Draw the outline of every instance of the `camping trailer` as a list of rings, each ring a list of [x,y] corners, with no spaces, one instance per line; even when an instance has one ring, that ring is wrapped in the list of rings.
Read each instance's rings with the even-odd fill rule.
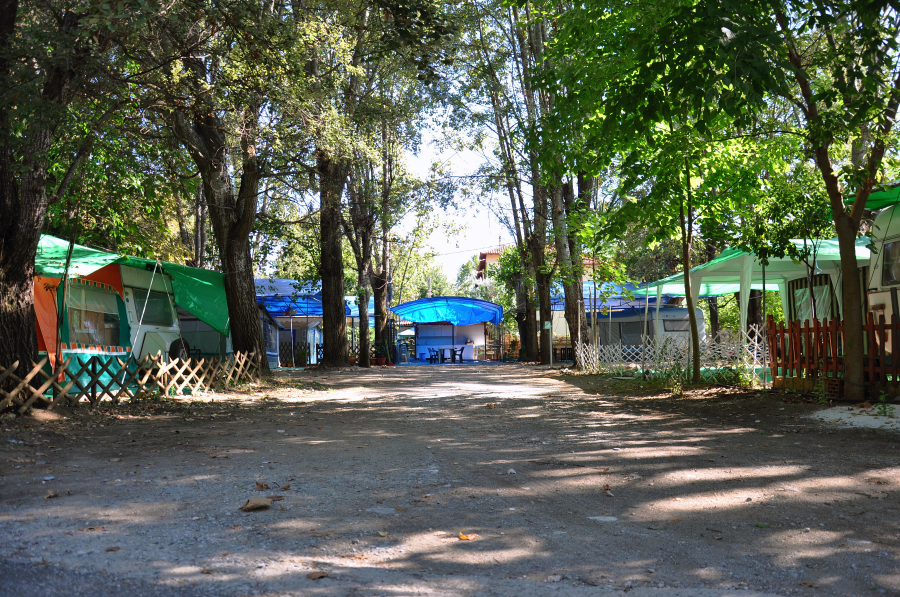
[[[871,260],[867,284],[869,308],[877,319],[883,314],[886,321],[890,323],[893,313],[900,317],[900,305],[898,299],[898,289],[900,289],[900,206],[896,205],[883,210],[875,217],[872,241],[875,249]]]
[[[630,307],[622,309],[613,309],[604,314],[598,311],[597,322],[601,345],[618,344],[625,346],[640,346],[642,337],[646,334],[651,338],[690,339],[689,309],[681,307],[660,307],[658,318],[655,307],[646,311],[642,308]],[[704,340],[706,336],[705,323],[702,310],[695,309],[700,340]],[[588,323],[590,327],[591,314],[587,313]]]
[[[78,245],[72,245],[67,241],[43,234],[40,241],[35,261],[35,306],[39,351],[55,361],[58,344],[63,355],[104,356],[110,360],[127,358],[130,354],[140,358],[158,353],[171,357],[184,357],[190,352],[190,345],[182,336],[177,306],[225,336],[229,331],[227,305],[221,273],[179,265],[119,255]]]

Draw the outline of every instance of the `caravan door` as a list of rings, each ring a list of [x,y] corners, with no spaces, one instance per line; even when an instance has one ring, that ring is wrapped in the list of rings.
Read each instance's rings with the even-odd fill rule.
[[[126,311],[131,332],[132,353],[138,360],[148,355],[162,355],[183,354],[180,348],[181,342],[179,321],[173,300],[171,281],[158,270],[155,275],[151,272],[126,266],[121,266]]]

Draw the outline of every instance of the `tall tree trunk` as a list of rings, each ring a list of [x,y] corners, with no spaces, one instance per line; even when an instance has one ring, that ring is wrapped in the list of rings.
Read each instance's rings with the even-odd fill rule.
[[[522,335],[522,347],[527,361],[538,361],[539,355],[537,308],[535,297],[534,284],[536,280],[536,274],[529,258],[525,265],[527,274],[524,276],[526,283],[524,289],[525,311],[523,316],[524,326],[520,328]]]
[[[383,264],[382,268],[372,273],[372,285],[374,301],[374,338],[376,346],[383,346],[387,338],[387,319],[388,315],[387,294],[387,287],[388,281]]]
[[[537,291],[537,295],[539,315],[540,358],[542,363],[547,365],[550,361],[552,348],[552,329],[546,329],[547,322],[552,322],[551,299],[551,289],[552,277],[545,258],[547,225],[547,189],[543,185],[533,184],[533,195],[534,209],[532,234],[529,241]],[[539,172],[535,155],[532,164],[532,181],[539,181]]]
[[[341,215],[342,197],[349,171],[347,164],[343,161],[335,161],[321,154],[317,161],[317,168],[320,184],[320,242],[323,315],[323,327],[324,345],[323,364],[327,366],[344,366],[348,363],[349,353],[346,325],[346,314],[344,296],[344,269],[341,236]]]
[[[551,290],[552,276],[541,267],[536,270],[536,276],[537,296],[539,305],[540,323],[540,358],[542,364],[549,364],[552,350],[552,327],[548,329],[545,322],[552,322],[551,299]]]
[[[696,316],[695,303],[690,275],[693,234],[693,210],[691,181],[688,157],[685,155],[685,188],[687,199],[686,204],[683,197],[680,202],[679,220],[682,244],[682,260],[686,305],[689,312],[689,321],[691,342],[692,368],[692,383],[700,383],[700,346],[698,322]]]
[[[44,81],[39,98],[20,97],[20,103],[38,102],[44,106],[26,126],[24,132],[25,146],[13,147],[13,136],[21,133],[13,127],[8,109],[0,107],[0,212],[3,216],[0,226],[0,344],[0,365],[7,366],[19,361],[18,374],[23,376],[31,367],[31,361],[36,360],[38,347],[34,303],[34,263],[48,204],[46,188],[48,154],[66,106],[71,99],[75,68],[80,62],[77,50],[70,60],[41,69]],[[0,74],[8,85],[21,83],[10,81],[10,61],[14,59],[11,42],[15,34],[19,5],[18,0],[0,0]],[[79,16],[73,11],[66,11],[59,20],[60,36],[71,34],[78,26]]]
[[[240,142],[242,155],[241,183],[235,195],[228,166],[228,148],[224,124],[215,111],[208,111],[191,114],[178,110],[169,115],[172,128],[176,136],[186,148],[200,172],[217,247],[220,255],[230,322],[233,350],[243,352],[254,352],[259,356],[262,375],[268,375],[269,371],[257,302],[250,248],[250,235],[254,227],[261,174],[256,153],[256,124],[258,120],[258,108],[251,106],[245,112]],[[198,58],[190,61],[200,80],[204,80],[202,63]]]
[[[375,223],[375,215],[371,203],[366,196],[369,186],[365,182],[365,167],[364,169],[362,189],[352,169],[348,189],[350,197],[349,206],[349,219],[341,219],[345,234],[352,247],[357,266],[357,284],[356,293],[359,306],[359,329],[360,337],[357,362],[360,367],[367,368],[371,366],[371,345],[369,337],[369,318],[368,305],[370,292],[373,250],[373,234]]]
[[[708,324],[712,341],[718,341],[720,329],[718,297],[710,296],[707,300],[710,315]],[[712,241],[708,241],[706,245],[706,262],[712,261],[716,256],[718,252],[717,242]]]
[[[563,185],[557,185],[551,191],[551,216],[553,227],[553,233],[558,265],[565,298],[565,317],[568,324],[572,345],[574,349],[577,341],[583,343],[583,338],[574,338],[577,333],[586,331],[587,325],[583,303],[581,275],[581,268],[574,265],[567,224],[564,195],[567,191]],[[577,359],[578,350],[574,350],[575,367],[580,365]],[[571,184],[568,192],[571,192]]]
[[[360,291],[358,297],[359,303],[359,335],[360,333],[358,361],[359,366],[366,368],[371,367],[371,347],[369,335],[369,319],[368,304],[370,295],[369,288],[369,275],[361,276],[359,283]]]

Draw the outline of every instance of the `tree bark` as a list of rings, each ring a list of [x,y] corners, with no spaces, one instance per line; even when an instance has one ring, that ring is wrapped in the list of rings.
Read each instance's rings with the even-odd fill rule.
[[[707,300],[710,316],[708,323],[712,341],[718,341],[720,329],[718,297],[710,296]],[[707,262],[711,261],[716,257],[718,250],[717,243],[709,240],[706,245],[706,258]]]
[[[681,231],[683,276],[684,281],[686,305],[689,312],[689,321],[692,351],[692,383],[700,383],[700,349],[699,332],[695,309],[695,304],[690,274],[691,264],[691,255],[693,236],[693,209],[690,171],[688,158],[685,156],[685,192],[687,196],[687,203],[682,199],[680,203],[679,216],[679,222]]]
[[[347,164],[343,161],[336,161],[320,153],[317,159],[320,193],[320,270],[322,282],[323,326],[324,347],[323,354],[323,364],[327,366],[347,366],[349,357],[349,349],[346,326],[346,314],[344,296],[344,269],[342,248],[341,221],[342,197],[349,171]]]
[[[41,71],[44,81],[38,98],[20,98],[20,103],[38,102],[47,107],[35,114],[24,130],[25,144],[14,148],[14,137],[20,134],[12,123],[8,107],[0,108],[0,210],[3,216],[0,226],[0,347],[0,364],[7,367],[18,360],[17,373],[21,376],[31,369],[31,361],[36,360],[38,347],[34,303],[34,263],[48,204],[46,191],[48,154],[56,132],[62,120],[63,109],[71,99],[74,80],[77,74],[75,67],[84,61],[78,56],[83,50],[76,47],[74,56],[58,64],[42,65]],[[1,0],[0,5],[0,75],[9,83],[12,54],[11,43],[16,31],[19,4],[17,0]],[[59,19],[59,32],[61,36],[70,34],[78,27],[79,17],[74,11],[67,11]]]
[[[554,240],[561,282],[565,298],[565,316],[569,329],[575,361],[575,368],[580,366],[577,357],[576,342],[584,343],[582,338],[575,339],[578,330],[584,332],[588,329],[583,304],[582,285],[580,272],[581,268],[574,263],[575,256],[572,255],[564,201],[565,187],[558,185],[551,190],[552,201],[551,212]]]
[[[371,346],[369,336],[369,320],[368,305],[370,292],[373,250],[373,236],[375,224],[375,214],[372,208],[372,204],[365,195],[369,186],[364,184],[361,191],[351,171],[351,181],[348,188],[350,194],[349,221],[342,220],[345,234],[352,246],[358,272],[356,293],[359,306],[359,331],[360,335],[357,364],[361,367],[367,368],[371,366]]]
[[[388,316],[387,293],[388,276],[386,274],[384,265],[382,263],[382,268],[372,273],[372,285],[374,301],[374,334],[375,346],[383,346],[387,338],[387,320]]]
[[[249,106],[244,115],[245,121],[240,140],[242,155],[242,171],[239,189],[235,196],[227,161],[228,148],[224,123],[213,110],[191,114],[177,109],[169,115],[172,130],[188,151],[199,170],[222,267],[233,349],[242,352],[256,352],[260,357],[261,374],[268,375],[269,371],[256,297],[253,266],[250,251],[250,237],[256,217],[259,184],[261,173],[256,154],[256,124],[258,120],[257,108]],[[197,59],[194,70],[203,68]]]
[[[524,289],[525,311],[523,318],[524,325],[520,329],[523,335],[522,342],[522,347],[527,361],[537,361],[539,357],[537,310],[535,299],[534,283],[536,279],[534,268],[529,259],[525,264],[525,268],[528,273],[525,277],[526,283]]]

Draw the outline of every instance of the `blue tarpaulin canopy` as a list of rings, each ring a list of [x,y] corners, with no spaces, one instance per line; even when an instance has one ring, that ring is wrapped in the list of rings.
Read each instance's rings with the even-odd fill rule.
[[[646,301],[652,305],[656,305],[656,292],[651,292],[649,298],[646,296],[644,288],[630,283],[621,285],[610,282],[603,282],[597,285],[597,304],[594,306],[594,282],[589,280],[582,283],[581,290],[584,301],[584,310],[590,315],[591,311],[603,311],[607,309],[623,309],[631,307],[643,308]],[[561,284],[555,283],[551,289],[550,306],[550,311],[565,311],[566,305],[566,298]],[[663,295],[663,303],[670,295]]]
[[[270,314],[275,317],[323,317],[320,286],[312,284],[301,284],[294,280],[286,279],[256,279],[257,302],[265,307]],[[345,312],[349,317],[350,309],[345,305]]]
[[[485,322],[497,325],[502,321],[503,314],[501,306],[491,302],[465,297],[435,297],[422,299],[400,304],[392,308],[393,312],[403,319],[416,323],[432,323],[447,322],[457,326],[468,325]]]
[[[345,300],[349,306],[349,317],[360,317],[359,310],[360,312],[359,306],[357,303],[357,297],[351,295],[345,296]],[[368,305],[367,312],[371,319],[374,313],[374,297],[370,296]]]
[[[634,284],[629,283],[622,285],[618,285],[611,282],[604,282],[596,285],[596,305],[593,305],[594,299],[595,285],[594,281],[584,281],[582,290],[585,308],[586,312],[633,307],[638,307],[642,308],[647,300],[644,289]],[[551,311],[563,311],[565,307],[565,299],[562,286],[557,283],[552,286]],[[649,305],[655,305],[656,299],[655,291],[649,295]],[[664,300],[669,295],[664,295]]]

